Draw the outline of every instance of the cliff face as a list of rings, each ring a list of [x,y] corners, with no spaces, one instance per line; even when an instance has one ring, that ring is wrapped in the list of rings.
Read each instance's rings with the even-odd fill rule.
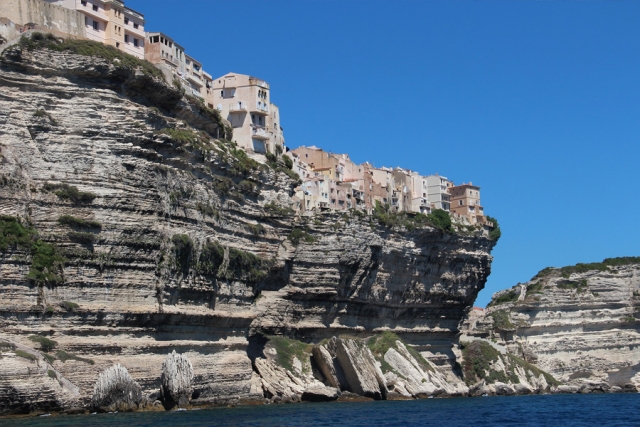
[[[564,384],[557,389],[566,392],[615,391],[635,391],[640,383],[640,361],[638,324],[636,318],[640,292],[640,258],[617,258],[606,260],[602,263],[584,264],[556,269],[545,269],[528,282],[495,294],[485,315],[470,317],[465,326],[465,333],[477,337],[491,338],[507,347],[510,353],[535,364],[549,373]]]
[[[485,229],[468,236],[446,233],[427,226],[412,231],[388,229],[367,216],[328,214],[302,218],[292,214],[294,180],[277,165],[259,164],[221,138],[230,133],[226,123],[213,113],[147,73],[122,67],[117,61],[16,45],[5,48],[0,57],[0,206],[6,245],[0,250],[0,414],[88,408],[99,373],[115,364],[121,364],[152,400],[158,398],[163,360],[174,350],[186,356],[193,367],[192,405],[257,400],[272,396],[256,367],[268,359],[265,335],[282,335],[308,343],[343,334],[363,339],[390,328],[441,371],[438,381],[451,373],[454,357],[451,347],[466,308],[472,304],[490,272],[492,245]]]

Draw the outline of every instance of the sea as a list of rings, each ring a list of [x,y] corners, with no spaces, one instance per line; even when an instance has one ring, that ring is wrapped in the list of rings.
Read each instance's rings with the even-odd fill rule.
[[[640,426],[640,394],[547,395],[461,398],[440,398],[406,401],[346,402],[281,404],[152,413],[126,413],[60,416],[42,416],[27,418],[0,418],[0,427],[104,426],[148,427],[227,426],[231,427],[272,426],[349,426],[354,427],[393,426],[442,426],[451,427],[500,426]]]

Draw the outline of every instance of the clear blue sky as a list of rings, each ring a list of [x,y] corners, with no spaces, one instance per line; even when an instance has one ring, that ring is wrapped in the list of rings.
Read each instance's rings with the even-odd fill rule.
[[[480,187],[485,212],[499,220],[504,235],[494,251],[493,271],[476,304],[484,306],[494,292],[528,280],[541,268],[602,260],[606,257],[640,255],[640,193],[633,195],[640,178],[640,1],[363,1],[209,1],[127,0],[125,4],[146,14],[147,30],[165,32],[185,47],[215,78],[230,71],[254,75],[271,83],[271,98],[280,108],[287,146],[316,145],[330,151],[348,153],[355,162],[369,161],[378,166],[400,166],[428,174],[437,172],[459,183],[471,181]]]

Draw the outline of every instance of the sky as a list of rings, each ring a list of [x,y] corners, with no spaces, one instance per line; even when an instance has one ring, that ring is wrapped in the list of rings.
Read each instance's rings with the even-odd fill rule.
[[[495,292],[528,280],[544,267],[599,261],[612,256],[640,256],[640,194],[632,196],[640,177],[640,1],[564,1],[290,0],[239,1],[189,0],[126,0],[126,5],[145,14],[147,31],[161,31],[173,38],[215,78],[231,72],[253,75],[270,83],[272,102],[279,106],[287,147],[314,145],[335,153],[348,153],[355,162],[369,161],[376,166],[405,167],[425,175],[439,173],[458,184],[470,182],[481,187],[481,201],[486,214],[498,219],[503,235],[493,251],[492,272],[475,305],[485,306]]]

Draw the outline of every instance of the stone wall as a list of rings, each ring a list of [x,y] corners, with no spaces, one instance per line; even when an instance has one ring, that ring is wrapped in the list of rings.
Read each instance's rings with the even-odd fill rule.
[[[7,18],[17,25],[25,25],[31,23],[41,28],[78,37],[86,37],[84,15],[76,11],[59,6],[50,4],[40,0],[0,0],[0,17]]]

